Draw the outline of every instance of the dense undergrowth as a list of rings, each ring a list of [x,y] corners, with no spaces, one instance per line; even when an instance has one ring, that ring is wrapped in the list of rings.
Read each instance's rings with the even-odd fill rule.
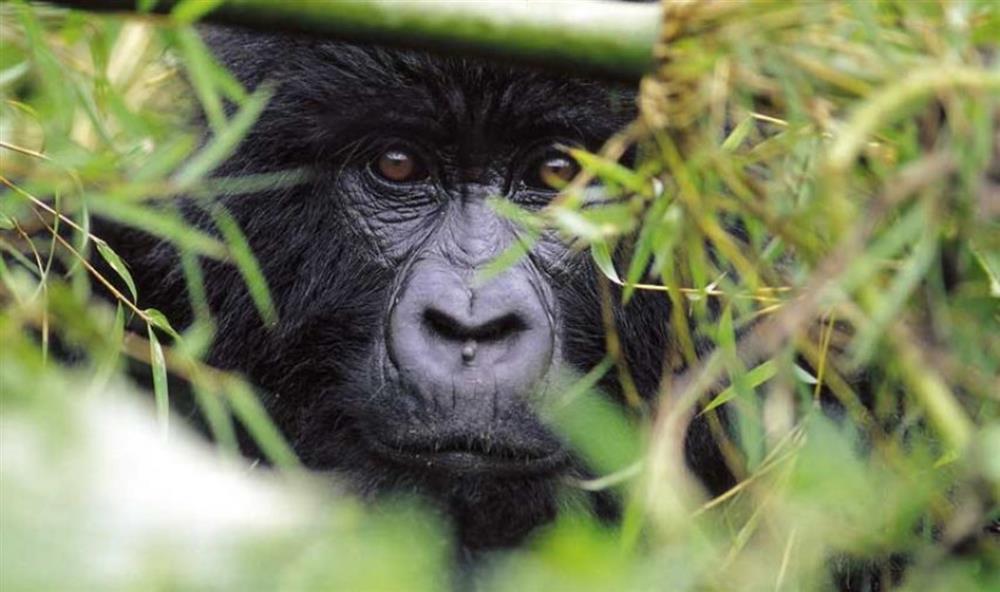
[[[677,373],[664,380],[658,408],[639,424],[598,403],[588,388],[605,372],[618,372],[628,392],[628,373],[611,338],[607,360],[566,392],[559,426],[604,475],[577,488],[617,488],[627,501],[624,520],[612,529],[569,515],[521,550],[498,558],[479,576],[487,589],[813,590],[833,586],[830,567],[849,565],[859,590],[895,582],[910,590],[1000,590],[1000,245],[1000,4],[984,2],[713,2],[667,3],[658,71],[642,82],[641,118],[597,154],[575,154],[585,171],[546,209],[535,215],[496,203],[531,235],[553,225],[594,254],[611,298],[654,289],[673,302]],[[214,235],[189,228],[168,205],[177,196],[253,191],[282,177],[212,178],[211,172],[237,144],[268,99],[266,88],[250,94],[214,63],[191,26],[178,21],[97,16],[16,2],[0,5],[0,489],[0,584],[5,589],[440,589],[451,577],[447,531],[409,499],[375,513],[317,486],[270,423],[249,383],[201,362],[215,329],[204,299],[197,257],[229,260],[240,267],[263,316],[273,314],[266,285],[236,225],[221,219]],[[182,254],[197,321],[180,335],[158,311],[141,308],[125,263],[88,229],[95,214],[171,239]],[[711,500],[682,468],[680,435],[694,412],[708,415],[739,485]],[[190,382],[218,452],[189,437],[172,411],[168,374]],[[235,425],[246,427],[279,471],[253,471],[238,458]],[[634,171],[617,164],[617,156],[635,145],[641,157]],[[603,180],[605,200],[597,204],[585,187],[591,175]],[[205,143],[190,122],[198,109],[212,133]],[[129,379],[127,365],[147,367],[148,382]],[[114,303],[93,296],[98,283],[114,292]],[[725,407],[734,429],[722,430],[716,414]],[[101,260],[115,274],[102,277],[91,262]],[[515,248],[496,263],[503,266],[522,253]]]

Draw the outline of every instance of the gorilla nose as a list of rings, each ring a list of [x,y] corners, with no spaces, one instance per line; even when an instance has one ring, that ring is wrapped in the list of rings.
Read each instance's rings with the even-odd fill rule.
[[[473,410],[486,402],[493,407],[528,393],[545,374],[551,362],[554,336],[547,307],[532,282],[532,277],[525,269],[513,268],[483,286],[473,287],[455,271],[431,262],[420,262],[411,269],[390,318],[388,342],[390,356],[407,383],[416,387],[424,397],[458,406],[463,405]]]
[[[431,337],[461,345],[461,358],[464,363],[470,365],[475,363],[480,344],[487,348],[501,346],[505,343],[516,339],[517,334],[529,328],[522,315],[515,311],[502,313],[492,318],[463,320],[462,315],[457,309],[455,314],[442,310],[436,302],[426,309],[423,314],[424,325]]]

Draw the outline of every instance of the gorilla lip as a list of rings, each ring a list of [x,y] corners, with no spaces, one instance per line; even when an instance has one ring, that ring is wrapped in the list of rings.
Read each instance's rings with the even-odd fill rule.
[[[374,437],[365,437],[365,441],[371,450],[388,461],[424,470],[437,470],[454,473],[495,475],[540,475],[551,474],[567,464],[568,456],[562,448],[546,454],[540,454],[536,451],[501,445],[488,446],[482,440],[454,441],[430,446],[418,443],[392,445]]]

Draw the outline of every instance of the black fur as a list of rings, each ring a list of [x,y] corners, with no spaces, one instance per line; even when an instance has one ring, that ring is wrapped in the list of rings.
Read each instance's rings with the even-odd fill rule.
[[[450,171],[467,171],[479,162],[489,169],[541,138],[560,137],[594,148],[635,116],[633,89],[461,59],[227,30],[213,30],[207,36],[220,59],[249,88],[272,83],[276,94],[261,119],[218,176],[304,169],[309,180],[290,188],[248,195],[228,195],[210,204],[190,199],[179,206],[191,223],[212,232],[211,210],[221,204],[238,220],[267,278],[280,321],[265,328],[234,266],[204,261],[208,295],[218,332],[208,362],[245,373],[265,393],[270,413],[308,467],[334,473],[365,497],[400,491],[423,493],[452,517],[463,548],[474,550],[511,546],[556,516],[562,506],[581,501],[560,494],[561,474],[589,475],[586,466],[572,459],[558,471],[520,475],[461,474],[402,465],[373,454],[366,440],[372,433],[420,423],[425,401],[410,395],[404,377],[387,382],[379,366],[394,290],[407,281],[406,271],[425,246],[414,238],[424,231],[416,204],[402,200],[387,209],[363,196],[364,170],[371,159],[370,146],[386,135],[425,134]],[[562,364],[585,373],[605,356],[597,273],[587,258],[548,236],[525,264],[537,289],[550,295]],[[138,232],[104,228],[113,247],[131,263],[143,305],[159,308],[180,327],[193,321],[187,290],[175,248]],[[639,392],[648,399],[655,393],[669,341],[669,304],[662,295],[643,293],[616,314],[618,328]],[[702,423],[696,423],[689,438],[688,460],[715,491],[728,486],[729,478]],[[498,430],[520,430],[509,438],[544,442],[550,436],[519,402],[503,402],[511,408],[494,416]],[[590,499],[590,505],[602,518],[614,517],[616,505],[606,496]],[[432,436],[451,429],[474,431],[437,417],[425,433]],[[407,233],[380,220],[391,214],[406,217]],[[507,178],[489,190],[515,196]],[[603,385],[611,397],[621,397],[611,378]],[[468,199],[468,184],[457,199]]]

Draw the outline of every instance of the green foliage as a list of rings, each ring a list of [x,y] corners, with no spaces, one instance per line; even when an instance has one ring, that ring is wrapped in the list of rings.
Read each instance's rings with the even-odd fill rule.
[[[609,304],[651,290],[674,304],[669,323],[677,348],[655,410],[638,403],[612,329],[605,361],[583,377],[563,377],[544,413],[600,473],[596,479],[566,483],[566,516],[519,550],[499,558],[477,576],[486,589],[828,590],[831,563],[872,561],[874,580],[889,582],[888,555],[905,551],[913,561],[901,584],[909,590],[1000,590],[1000,547],[982,529],[1000,518],[1000,190],[995,171],[1000,164],[1000,5],[993,2],[772,2],[667,3],[668,35],[656,52],[661,67],[642,84],[642,119],[596,154],[572,152],[584,171],[550,206],[533,213],[498,200],[496,209],[522,227],[522,240],[484,272],[483,280],[519,259],[542,232],[557,232],[593,256]],[[190,23],[215,3],[178,2],[174,21],[101,17],[8,1],[0,6],[0,501],[0,587],[7,589],[439,589],[447,583],[449,543],[431,514],[404,502],[373,514],[306,475],[244,379],[202,362],[214,332],[197,257],[225,260],[238,267],[265,322],[277,318],[270,292],[237,222],[223,209],[214,209],[212,233],[189,228],[171,203],[180,194],[201,198],[296,180],[297,173],[225,180],[211,176],[262,112],[272,89],[248,93],[210,57]],[[197,321],[179,334],[159,311],[142,308],[128,265],[89,229],[92,212],[152,233],[178,246]],[[682,433],[695,413],[707,418],[740,484],[710,500],[682,467]],[[180,421],[168,422],[169,375],[189,381],[219,449],[214,456],[188,441]],[[582,491],[608,488],[627,501],[621,525],[601,526],[575,511]],[[235,432],[241,424],[280,469],[264,475],[240,465]],[[627,409],[610,406],[594,386],[610,371],[626,386]],[[126,362],[150,367],[149,384],[133,386],[124,379]],[[213,135],[203,144],[189,121],[202,111]],[[143,389],[155,392],[157,413],[135,410]],[[115,306],[92,297],[93,281],[115,294]],[[618,161],[631,145],[641,155],[633,171]],[[842,410],[831,420],[819,407],[821,394]],[[74,354],[72,365],[48,352],[56,342]],[[100,258],[114,274],[106,278],[91,264]],[[733,429],[720,427],[719,409],[729,412]],[[859,377],[873,400],[862,401]]]

